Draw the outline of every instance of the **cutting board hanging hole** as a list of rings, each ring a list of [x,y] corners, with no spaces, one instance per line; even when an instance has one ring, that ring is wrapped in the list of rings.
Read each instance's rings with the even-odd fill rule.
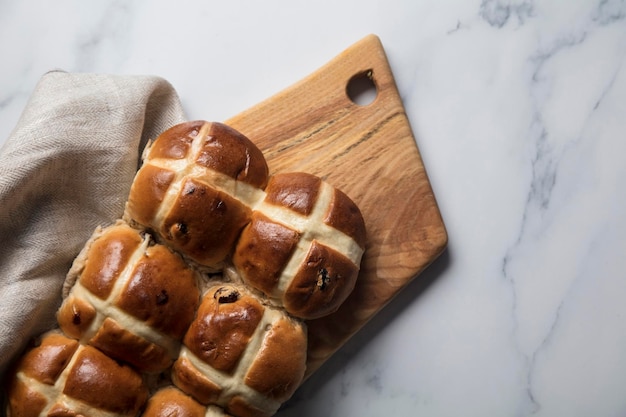
[[[226,121],[232,127],[249,137],[265,155],[271,172],[306,172],[321,177],[353,198],[363,214],[370,237],[355,289],[338,311],[328,316],[307,322],[309,346],[306,377],[314,372],[370,319],[388,303],[443,252],[447,244],[447,234],[398,90],[380,39],[375,35],[369,35],[311,74],[266,100]]]
[[[347,94],[351,101],[360,106],[366,106],[372,103],[376,98],[378,94],[378,90],[373,76],[373,72],[371,69],[359,73],[350,78],[346,87]]]

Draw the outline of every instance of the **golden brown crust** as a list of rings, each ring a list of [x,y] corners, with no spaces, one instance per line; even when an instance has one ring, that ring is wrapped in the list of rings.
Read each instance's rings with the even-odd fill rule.
[[[232,417],[221,408],[216,406],[205,406],[199,403],[192,398],[173,386],[168,386],[158,390],[148,401],[146,407],[142,413],[142,417]]]
[[[262,153],[249,139],[239,132],[225,124],[213,122],[209,124],[206,135],[207,139],[204,143],[196,159],[197,164],[217,171],[261,189],[267,185],[268,169],[265,159]]]
[[[203,404],[216,404],[225,408],[227,412],[236,415],[272,415],[282,402],[290,396],[302,380],[306,365],[306,330],[302,323],[290,318],[282,311],[265,306],[244,287],[225,284],[213,287],[207,291],[197,316],[184,340],[183,352],[174,365],[172,379],[179,388]]]
[[[263,307],[254,297],[242,293],[234,287],[226,285],[212,288],[204,297],[195,319],[189,329],[184,339],[184,343],[196,356],[215,369],[231,374],[237,365],[263,315]]]
[[[137,174],[134,180],[133,187],[142,190],[142,194],[141,198],[133,198],[128,201],[128,210],[133,213],[134,220],[141,224],[149,224],[156,215],[160,206],[165,198],[167,190],[171,185],[175,178],[175,173],[169,170],[149,165],[145,165]]]
[[[87,403],[94,407],[126,415],[135,415],[148,398],[148,392],[140,375],[128,366],[121,365],[94,348],[87,346],[78,352],[73,365],[70,370],[63,390],[63,394]]]
[[[73,338],[78,339],[89,329],[93,321],[97,315],[96,309],[87,301],[70,295],[64,301],[57,313],[57,320],[61,328],[65,334]]]
[[[130,367],[121,365],[93,347],[81,346],[75,341],[64,336],[57,332],[49,332],[42,337],[41,344],[28,351],[17,365],[9,383],[8,414],[12,416],[37,415],[48,407],[46,415],[71,416],[84,414],[87,408],[96,411],[100,410],[126,416],[135,416],[147,399],[148,391],[140,375]]]
[[[82,273],[77,284],[64,301],[57,315],[60,327],[68,335],[98,347],[112,357],[131,364],[144,372],[159,372],[170,366],[174,359],[180,342],[193,318],[200,299],[196,273],[184,263],[181,257],[162,245],[157,244],[150,246],[149,237],[126,225],[120,223],[99,231],[87,250]],[[98,294],[91,293],[91,287],[97,290],[106,289]],[[108,265],[104,254],[112,257]],[[105,293],[107,298],[98,300]]]
[[[87,260],[79,280],[81,284],[93,294],[101,299],[105,299],[109,296],[113,286],[132,255],[142,242],[142,238],[135,231],[128,227],[118,227],[114,235],[109,233],[106,238],[102,237],[92,242],[87,255]]]
[[[266,410],[261,407],[257,407],[253,405],[243,397],[239,395],[235,395],[227,402],[226,408],[233,414],[239,417],[271,417],[274,413],[270,411]]]
[[[142,414],[143,417],[205,417],[206,407],[196,401],[191,397],[185,394],[175,387],[166,387],[158,391],[149,399],[145,409]]]
[[[321,183],[321,179],[311,174],[295,172],[297,173],[285,173],[272,176],[266,189],[266,194],[265,202],[287,208],[305,216],[310,214],[317,200]]]
[[[67,406],[62,400],[57,403],[53,404],[47,412],[45,417],[83,417],[83,413],[79,411],[74,410]]]
[[[199,293],[193,271],[185,264],[181,258],[162,245],[155,245],[146,249],[145,253],[138,261],[128,281],[116,301],[116,306],[132,315],[154,329],[175,339],[181,339],[195,315],[195,310],[199,303]]]
[[[256,355],[255,359],[245,376],[245,384],[269,398],[281,402],[286,401],[296,389],[303,376],[306,359],[307,340],[304,328],[298,326],[294,326],[292,321],[284,317],[274,322],[269,329],[261,347]]]
[[[162,134],[144,151],[145,161],[134,180],[123,220],[107,229],[97,229],[73,265],[64,289],[65,299],[56,316],[62,331],[79,342],[58,334],[47,335],[42,344],[24,356],[9,387],[9,406],[14,415],[47,415],[51,417],[77,417],[94,410],[123,415],[136,415],[148,399],[148,391],[139,372],[153,373],[144,377],[162,383],[163,371],[171,366],[171,381],[177,386],[159,390],[149,401],[144,415],[157,417],[173,415],[186,416],[271,416],[293,393],[304,377],[307,358],[307,330],[301,319],[314,319],[334,312],[353,289],[365,243],[365,226],[359,209],[349,197],[312,174],[300,173],[277,174],[268,180],[268,167],[261,151],[242,134],[223,124],[197,121],[176,125]],[[232,269],[231,260],[241,276],[232,281],[251,286],[223,282],[207,290],[201,305],[196,270]]]
[[[266,294],[271,294],[278,283],[283,269],[292,255],[301,236],[299,232],[284,225],[278,224],[259,212],[254,212],[250,223],[243,231],[238,242],[233,258],[233,262],[236,267],[244,276],[254,280],[254,287]]]
[[[46,406],[48,402],[46,396],[42,394],[28,384],[16,378],[14,378],[9,384],[8,393],[7,417],[34,417],[39,416]]]
[[[200,120],[181,123],[170,128],[161,133],[157,139],[151,144],[148,155],[149,159],[155,158],[182,159],[186,158],[191,148],[192,143],[199,133],[201,128],[207,123],[205,121]]]
[[[110,318],[106,318],[96,333],[89,341],[90,344],[112,357],[132,365],[142,372],[158,372],[164,370],[171,364],[173,360],[170,354],[166,349],[139,336],[129,331]]]
[[[277,305],[284,307],[291,314],[302,319],[315,319],[332,313],[337,310],[354,288],[360,266],[361,257],[365,247],[365,228],[362,216],[357,206],[343,193],[313,175],[304,173],[282,173],[271,177],[263,203],[256,207],[251,222],[244,230],[237,244],[233,258],[233,262],[244,282],[267,296]]]
[[[213,404],[217,402],[223,390],[219,385],[206,378],[186,357],[179,357],[174,364],[172,371],[172,380],[175,385],[183,391],[190,395],[203,404]]]
[[[262,152],[245,136],[220,122],[193,121],[174,126],[161,134],[151,146],[144,161],[133,182],[126,207],[125,218],[157,232],[162,240],[191,260],[201,265],[217,269],[232,251],[237,237],[249,220],[254,190],[260,192],[267,184],[268,168]]]
[[[216,265],[223,261],[230,252],[241,230],[249,222],[250,209],[238,200],[225,193],[194,179],[188,179],[183,182],[181,192],[177,195],[158,230],[160,235],[169,245],[203,265]]]
[[[311,245],[305,258],[286,291],[283,300],[286,310],[297,317],[317,318],[335,312],[352,291],[356,282],[359,270],[357,266],[340,253],[314,241]]]
[[[363,249],[365,249],[366,239],[366,230],[364,220],[358,206],[344,193],[340,189],[335,189],[333,195],[329,208],[324,219],[324,223],[344,233],[349,236]]]
[[[34,379],[48,385],[53,385],[56,380],[68,364],[78,347],[78,343],[65,337],[58,333],[52,333],[47,336],[43,337],[39,345],[25,354],[18,365],[18,370],[26,376]]]

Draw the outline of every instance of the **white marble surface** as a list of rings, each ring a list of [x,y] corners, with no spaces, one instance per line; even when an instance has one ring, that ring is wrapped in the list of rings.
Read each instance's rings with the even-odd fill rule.
[[[129,74],[158,74],[169,80],[179,92],[189,117],[222,121],[295,82],[368,33],[379,34],[390,61],[449,232],[449,250],[299,390],[280,416],[626,416],[626,409],[626,2],[617,0],[405,0],[217,2],[191,1],[16,1],[0,0],[0,141],[9,135],[40,75],[51,69]]]

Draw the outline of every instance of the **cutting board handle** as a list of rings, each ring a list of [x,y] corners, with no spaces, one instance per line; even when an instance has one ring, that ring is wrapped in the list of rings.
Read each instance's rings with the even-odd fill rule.
[[[427,266],[442,253],[447,244],[447,233],[430,183],[382,44],[376,35],[368,35],[305,78],[272,97],[226,121],[249,137],[265,154],[271,173],[302,171],[317,175],[342,190],[358,204],[364,216],[368,235],[367,246],[358,281],[352,294],[337,313],[308,323],[309,337],[308,376],[313,372]],[[356,104],[350,97],[348,86],[354,77],[368,77],[376,87],[376,97],[367,105]]]

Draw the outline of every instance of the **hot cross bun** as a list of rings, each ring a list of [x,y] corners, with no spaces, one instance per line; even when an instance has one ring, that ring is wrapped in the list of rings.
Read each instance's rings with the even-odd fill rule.
[[[305,173],[283,173],[271,177],[263,201],[255,207],[250,224],[244,230],[237,244],[233,260],[245,283],[260,291],[294,316],[306,319],[318,318],[336,311],[353,289],[359,272],[361,258],[365,248],[365,225],[358,207],[344,193],[313,175]]]
[[[84,345],[57,332],[50,332],[43,336],[39,345],[28,351],[17,364],[13,379],[9,382],[8,395],[8,416],[92,416],[97,417],[136,416],[150,394],[140,374],[129,366],[120,364],[95,348]]]
[[[125,216],[132,221],[154,230],[164,242],[199,264],[218,269],[231,250],[241,230],[249,221],[252,206],[260,197],[267,182],[268,168],[262,152],[244,135],[221,123],[201,121],[194,121],[177,125],[163,132],[146,150],[143,164],[137,174],[132,186],[127,204]]]
[[[195,121],[179,124],[163,132],[145,150],[143,163],[134,180],[122,219],[109,227],[96,229],[68,272],[63,301],[56,315],[60,330],[46,334],[39,345],[25,353],[9,380],[7,414],[12,417],[45,415],[51,417],[100,416],[195,417],[261,417],[273,415],[303,381],[307,360],[307,321],[334,313],[353,291],[366,245],[365,223],[358,207],[346,194],[315,175],[301,172],[270,174],[263,154],[247,137],[222,123]]]
[[[163,245],[155,244],[149,236],[121,223],[105,229],[98,229],[87,244],[82,254],[77,258],[71,271],[78,278],[58,312],[57,317],[61,330],[67,335],[98,348],[115,359],[129,363],[144,372],[160,372],[170,366],[179,353],[180,341],[194,317],[200,298],[196,274],[179,256]]]

